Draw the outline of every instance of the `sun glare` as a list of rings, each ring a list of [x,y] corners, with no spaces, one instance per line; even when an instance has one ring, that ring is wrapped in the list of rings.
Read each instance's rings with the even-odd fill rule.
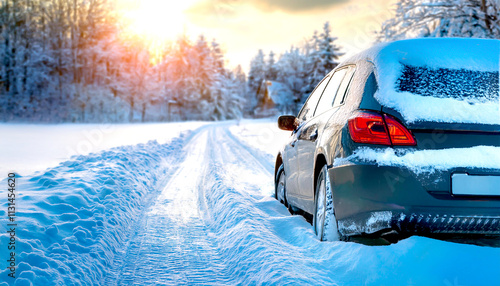
[[[156,53],[158,48],[163,46],[167,42],[175,39],[178,35],[182,34],[186,26],[186,19],[184,11],[198,0],[185,0],[181,1],[175,0],[136,0],[130,3],[123,13],[126,28],[125,32],[126,36],[138,37],[147,42],[151,52]]]

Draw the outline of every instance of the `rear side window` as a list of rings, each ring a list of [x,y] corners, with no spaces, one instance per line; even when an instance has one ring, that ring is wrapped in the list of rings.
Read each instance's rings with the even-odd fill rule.
[[[331,76],[329,75],[324,78],[311,94],[306,102],[303,107],[298,116],[299,120],[306,121],[312,118],[319,99],[321,96]]]
[[[316,110],[315,115],[321,114],[329,109],[333,107],[337,107],[343,104],[345,100],[346,93],[355,71],[355,66],[350,66],[338,70],[334,73],[319,102]]]
[[[396,83],[396,89],[401,92],[408,92],[424,96],[429,96],[441,98],[451,98],[463,100],[471,102],[482,102],[494,100],[498,100],[499,94],[499,72],[485,71],[476,71],[463,69],[432,68],[407,65],[403,65],[403,69],[401,75]]]
[[[355,66],[351,66],[345,76],[335,98],[335,100],[333,106],[336,107],[340,106],[340,105],[344,104],[347,93],[349,89],[349,87],[355,72]]]
[[[318,115],[333,107],[333,102],[348,68],[343,68],[338,70],[333,74],[331,79],[323,93],[316,109],[315,115]]]

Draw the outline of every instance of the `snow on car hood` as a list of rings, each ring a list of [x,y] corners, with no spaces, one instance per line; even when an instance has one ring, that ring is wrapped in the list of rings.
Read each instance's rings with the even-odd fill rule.
[[[500,124],[499,80],[500,62],[500,40],[444,38],[436,39],[427,38],[398,41],[378,46],[369,51],[377,68],[377,77],[379,88],[375,95],[376,99],[384,106],[398,111],[408,123],[423,121],[454,123]],[[423,92],[416,91],[419,87],[401,88],[401,79],[408,67],[418,71],[421,67],[426,70],[413,74],[413,78],[406,78],[406,82],[413,83],[420,81],[420,87],[429,83],[432,87],[432,93],[428,90]],[[470,89],[468,96],[455,92],[466,88]],[[470,78],[479,79],[478,84],[470,84]],[[442,75],[444,71],[449,71],[450,75],[444,80]],[[428,78],[422,79],[425,74]],[[481,94],[488,91],[487,95]]]

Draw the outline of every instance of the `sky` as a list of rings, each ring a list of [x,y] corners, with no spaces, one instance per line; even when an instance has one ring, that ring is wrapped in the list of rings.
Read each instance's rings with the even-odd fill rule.
[[[255,56],[259,49],[263,49],[266,54],[272,50],[278,55],[293,46],[297,46],[312,35],[315,30],[321,31],[324,23],[329,20],[332,30],[332,35],[338,38],[335,43],[341,47],[346,56],[351,55],[371,46],[375,38],[375,31],[379,31],[383,22],[393,16],[395,0],[205,0],[118,0],[127,17],[128,29],[138,34],[146,34],[155,39],[172,40],[184,32],[194,40],[200,33],[210,40],[214,38],[221,44],[226,54],[226,59],[230,67],[241,65],[244,70],[248,71],[251,58]]]

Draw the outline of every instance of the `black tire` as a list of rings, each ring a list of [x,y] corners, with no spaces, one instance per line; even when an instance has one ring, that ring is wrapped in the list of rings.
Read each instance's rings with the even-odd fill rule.
[[[278,169],[275,184],[275,199],[287,206],[286,193],[286,184],[284,168],[283,163]]]
[[[324,165],[321,170],[318,176],[315,193],[315,208],[313,216],[313,227],[317,238],[321,241],[339,241],[341,237],[338,231],[338,227],[334,208],[332,190],[331,192],[330,180],[326,165]]]

